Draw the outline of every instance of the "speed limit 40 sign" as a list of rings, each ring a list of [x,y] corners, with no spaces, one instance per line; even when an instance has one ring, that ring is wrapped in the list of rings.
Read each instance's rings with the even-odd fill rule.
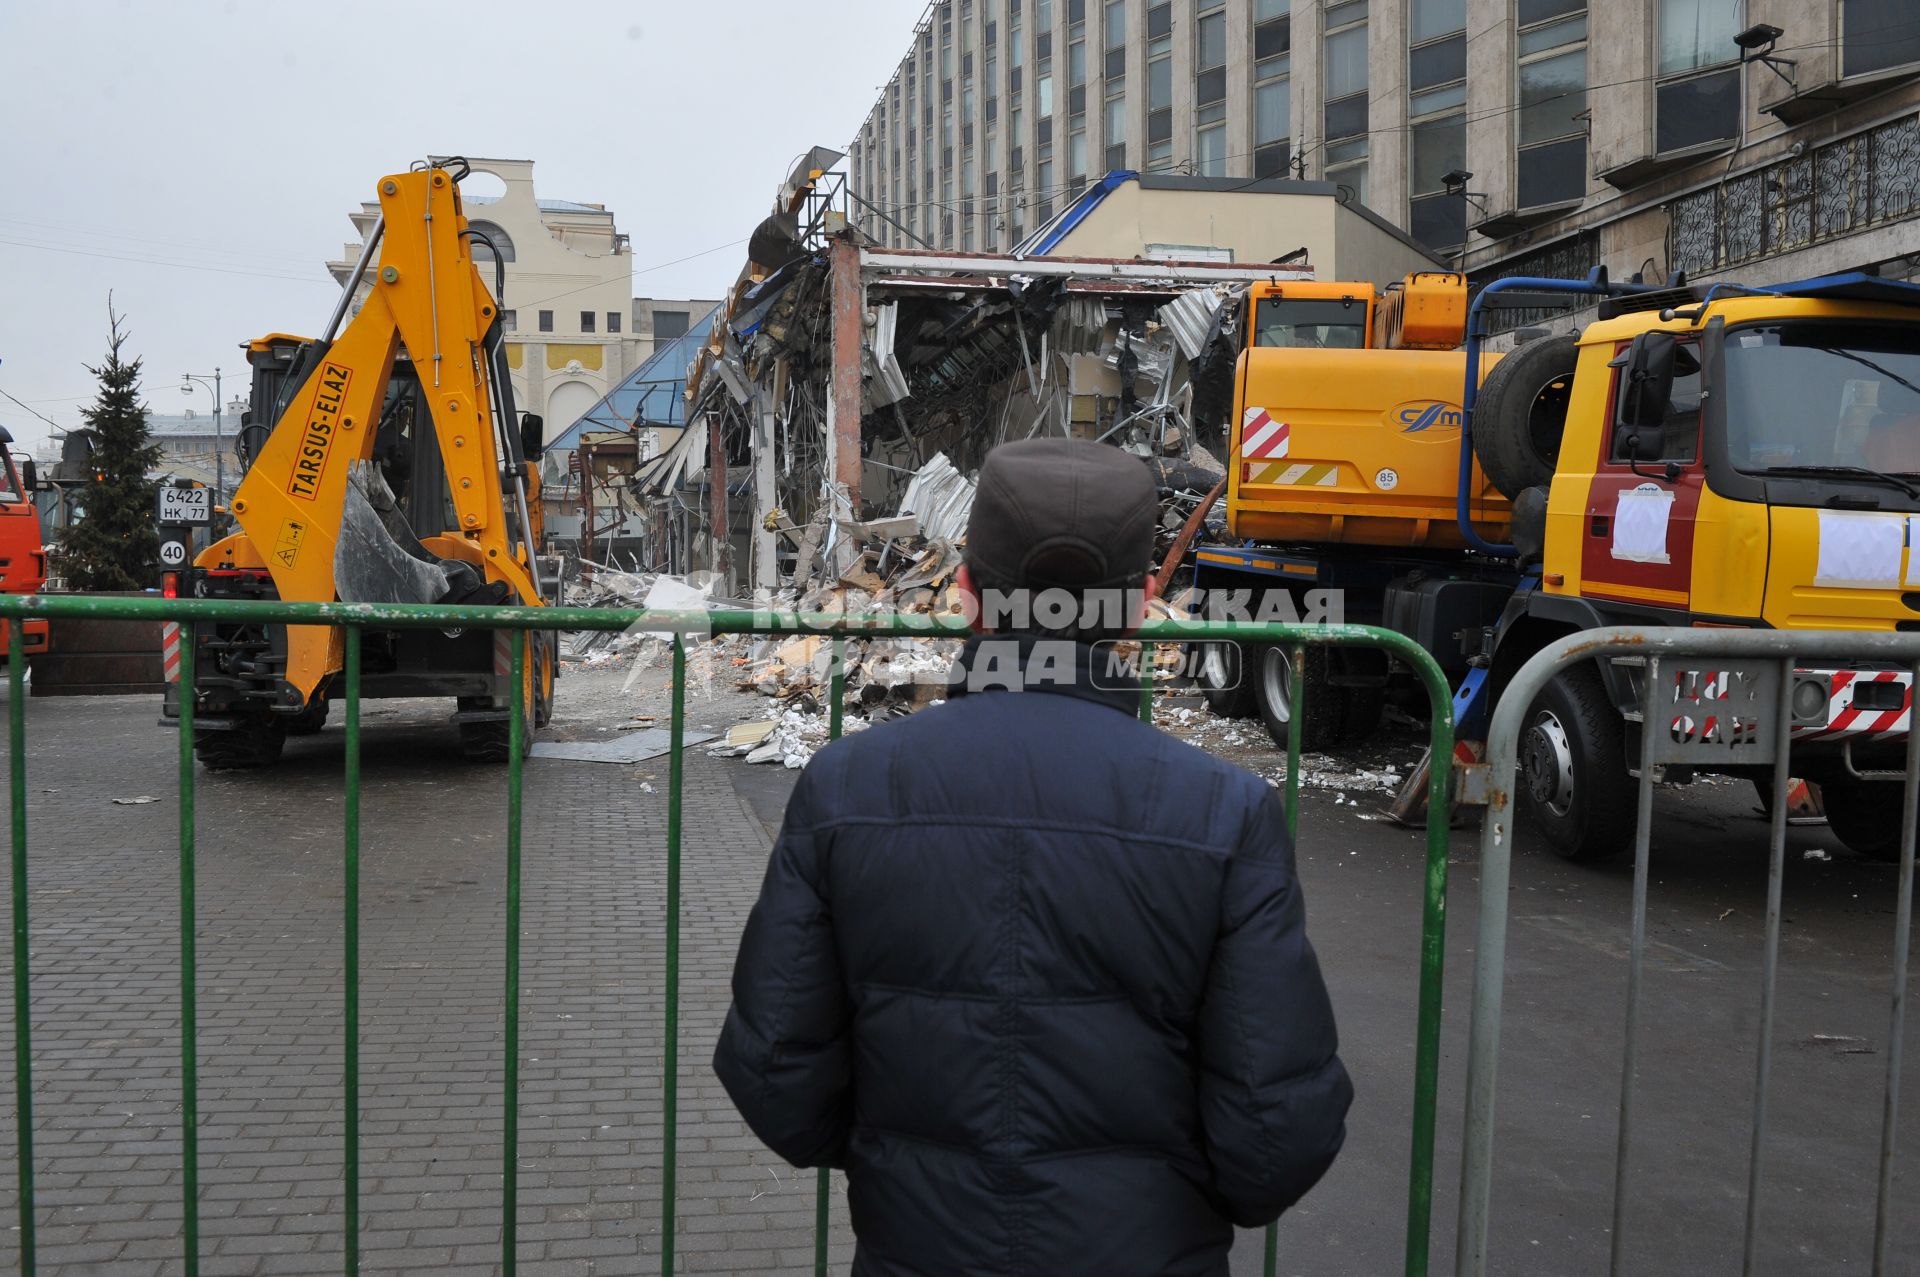
[[[164,566],[175,567],[184,565],[188,558],[188,548],[184,541],[168,539],[161,542],[159,553],[160,561]]]

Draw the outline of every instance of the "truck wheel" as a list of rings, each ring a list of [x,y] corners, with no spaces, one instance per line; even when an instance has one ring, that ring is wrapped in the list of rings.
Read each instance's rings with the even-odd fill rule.
[[[1486,375],[1478,393],[1473,424],[1473,451],[1488,479],[1506,496],[1513,499],[1529,487],[1550,485],[1554,474],[1578,355],[1577,340],[1571,336],[1556,336],[1528,342],[1502,358]]]
[[[265,767],[274,764],[281,756],[287,734],[287,723],[278,717],[248,716],[230,729],[196,732],[194,745],[196,758],[205,767],[229,769]]]
[[[1518,805],[1559,856],[1575,862],[1609,856],[1631,845],[1636,815],[1635,785],[1627,770],[1623,722],[1593,665],[1565,669],[1543,688],[1528,711],[1519,742]]]
[[[1310,645],[1305,650],[1304,718],[1301,724],[1301,749],[1303,753],[1323,752],[1336,742],[1347,709],[1345,689],[1332,686],[1327,680],[1328,654],[1324,646]],[[1289,645],[1265,644],[1253,649],[1257,655],[1253,683],[1258,712],[1273,740],[1283,750],[1287,749],[1291,702],[1293,651]]]
[[[322,730],[329,716],[330,702],[317,694],[298,714],[285,717],[286,733],[291,736],[305,736],[317,734]]]
[[[1901,784],[1893,781],[1868,781],[1850,776],[1827,775],[1819,782],[1829,829],[1847,848],[1869,859],[1890,863],[1898,861],[1901,853]]]
[[[1245,668],[1244,650],[1240,644],[1228,640],[1197,645],[1196,679],[1208,708],[1216,715],[1227,718],[1245,718],[1253,716],[1258,710],[1250,675]]]

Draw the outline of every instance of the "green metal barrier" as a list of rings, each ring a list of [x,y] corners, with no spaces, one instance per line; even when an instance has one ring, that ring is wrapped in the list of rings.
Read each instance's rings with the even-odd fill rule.
[[[512,631],[512,685],[524,686],[528,630],[659,631],[673,634],[667,840],[666,961],[661,1228],[661,1272],[674,1272],[679,1030],[679,945],[686,644],[689,636],[730,633],[830,635],[830,736],[841,736],[847,638],[961,637],[967,629],[959,618],[891,614],[847,615],[766,611],[670,612],[606,609],[261,602],[144,597],[0,596],[0,617],[78,617],[125,620],[334,625],[345,630],[344,985],[343,1143],[344,1271],[359,1272],[359,887],[361,638],[365,629],[506,629]],[[12,933],[20,1273],[34,1277],[35,1261],[24,650],[21,625],[9,625]],[[1428,1267],[1445,928],[1448,826],[1441,820],[1429,821],[1419,970],[1413,1122],[1406,1219],[1405,1274],[1423,1277]],[[1371,647],[1394,656],[1418,676],[1430,699],[1431,794],[1450,793],[1453,741],[1451,692],[1434,660],[1404,635],[1374,627],[1155,621],[1141,629],[1143,668],[1150,668],[1155,643],[1217,640],[1293,645],[1294,669],[1305,669],[1305,648],[1317,644]],[[196,1044],[193,697],[181,697],[179,725],[183,1227],[183,1268],[196,1277],[199,1262]],[[511,718],[507,804],[501,1266],[507,1277],[516,1272],[521,846],[523,709]],[[1285,803],[1289,833],[1297,835],[1304,680],[1293,680]],[[828,1272],[829,1171],[817,1172],[815,1272]],[[180,685],[193,686],[196,645],[182,642]],[[1277,1271],[1277,1229],[1266,1235],[1265,1273]],[[1143,687],[1139,717],[1153,722],[1151,685]]]

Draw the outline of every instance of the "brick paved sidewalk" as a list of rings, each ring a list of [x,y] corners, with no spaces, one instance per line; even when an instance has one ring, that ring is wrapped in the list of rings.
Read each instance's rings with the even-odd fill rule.
[[[29,704],[36,1122],[41,1272],[63,1275],[180,1272],[176,737],[155,725],[150,699],[36,700]],[[362,1246],[364,1271],[496,1272],[499,1248],[505,771],[462,764],[449,728],[424,718],[407,725],[370,719],[364,754]],[[340,1088],[340,734],[291,743],[283,766],[268,774],[198,773],[202,1273],[338,1272],[342,1222]],[[663,1001],[666,771],[664,759],[636,767],[534,762],[526,769],[519,1269],[530,1276],[657,1271]],[[678,1251],[682,1271],[810,1272],[814,1205],[812,1177],[779,1163],[742,1126],[709,1069],[739,930],[758,887],[767,847],[763,826],[740,803],[721,763],[694,751],[687,757]],[[0,1105],[0,1212],[16,1213],[10,1101]],[[837,1193],[833,1250],[841,1272],[852,1248]],[[0,1045],[12,1059],[11,1003],[6,1004]],[[121,807],[110,800],[142,794],[161,802]]]

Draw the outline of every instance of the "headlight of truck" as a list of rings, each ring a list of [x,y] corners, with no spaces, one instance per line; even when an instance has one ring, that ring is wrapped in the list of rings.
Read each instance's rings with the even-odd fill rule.
[[[1828,676],[1820,674],[1795,673],[1791,704],[1795,726],[1820,725],[1827,721],[1831,694],[1831,681]]]

